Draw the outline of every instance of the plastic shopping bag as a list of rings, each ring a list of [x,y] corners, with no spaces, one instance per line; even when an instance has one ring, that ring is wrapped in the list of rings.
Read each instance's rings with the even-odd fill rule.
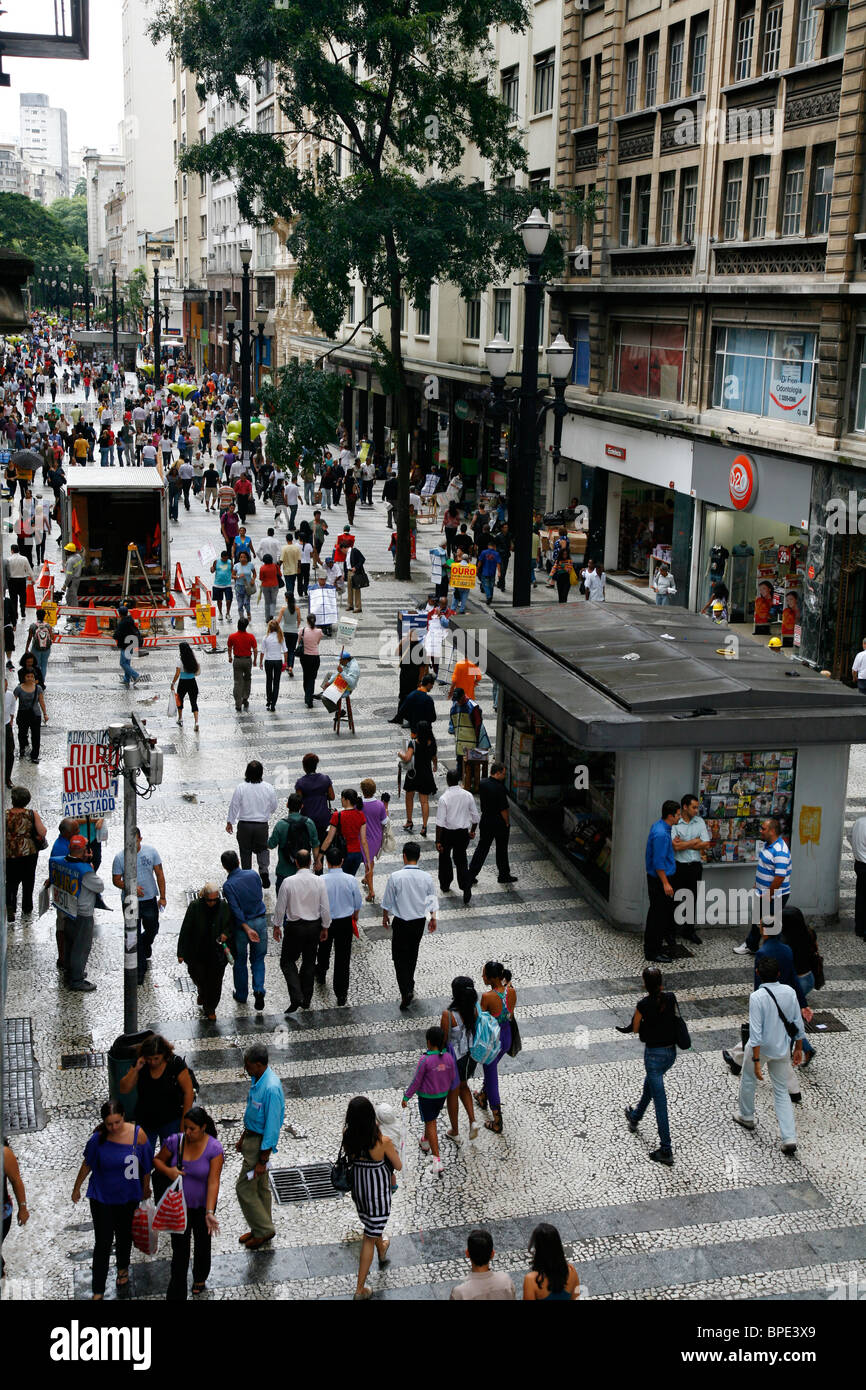
[[[182,1178],[178,1177],[166,1191],[160,1200],[153,1221],[154,1232],[164,1230],[172,1233],[181,1234],[186,1230],[187,1220],[187,1211],[183,1191]]]
[[[143,1253],[151,1256],[156,1254],[159,1241],[158,1231],[154,1229],[155,1206],[153,1200],[149,1198],[140,1203],[133,1216],[132,1227],[132,1237],[135,1247]]]

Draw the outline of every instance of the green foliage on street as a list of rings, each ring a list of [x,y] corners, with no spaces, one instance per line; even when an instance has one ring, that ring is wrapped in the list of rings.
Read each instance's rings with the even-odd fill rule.
[[[82,197],[86,198],[87,194],[87,183],[85,178],[82,177],[78,179],[73,192],[73,197],[77,198]]]
[[[55,264],[62,268],[56,279],[66,279],[66,265],[73,264],[73,276],[80,278],[86,265],[86,251],[70,237],[66,224],[36,201],[16,193],[1,193],[0,198],[0,246],[31,257],[36,263],[36,274],[40,272],[40,267]]]
[[[70,198],[57,198],[50,206],[49,211],[65,228],[68,240],[77,244],[86,252],[87,248],[87,201],[84,195]]]
[[[128,310],[140,320],[143,316],[144,309],[151,306],[151,296],[147,273],[143,267],[136,267],[131,273],[127,282],[126,295],[126,302]]]
[[[531,21],[527,0],[279,0],[234,0],[160,0],[150,36],[166,39],[183,64],[198,75],[199,94],[211,93],[245,104],[238,77],[257,79],[267,61],[275,66],[275,90],[288,135],[230,128],[179,152],[183,170],[235,178],[241,216],[254,224],[288,226],[287,248],[298,263],[292,293],[307,303],[323,333],[334,337],[343,318],[351,279],[359,278],[388,319],[379,341],[379,366],[393,392],[398,445],[397,576],[409,578],[409,440],[413,421],[400,337],[401,300],[423,304],[434,281],[450,281],[467,297],[500,282],[526,258],[516,226],[536,204],[544,211],[562,205],[555,190],[504,187],[527,164],[523,138],[499,96],[498,70],[489,34],[492,25],[522,33]],[[474,147],[488,163],[489,182],[466,178],[461,168],[466,147]],[[555,234],[549,241],[545,269],[561,268],[563,247]]]
[[[343,380],[338,375],[325,372],[309,363],[302,364],[292,361],[277,372],[275,381],[261,384],[259,396],[269,418],[267,438],[269,459],[277,468],[291,471],[306,448],[320,457],[322,448],[334,438],[335,424],[339,414]]]

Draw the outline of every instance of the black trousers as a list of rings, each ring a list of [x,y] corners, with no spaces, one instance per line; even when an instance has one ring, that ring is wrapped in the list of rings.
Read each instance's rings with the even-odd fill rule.
[[[305,596],[308,592],[309,588],[310,566],[310,562],[300,564],[299,568],[297,593],[299,597]]]
[[[567,602],[571,585],[569,572],[564,571],[560,571],[554,576],[554,580],[558,595],[558,600],[560,604]]]
[[[166,1295],[166,1300],[187,1300],[187,1277],[192,1249],[193,1282],[205,1282],[210,1272],[212,1239],[206,1227],[206,1208],[187,1208],[187,1226],[184,1233],[171,1235],[172,1257],[170,1279]]]
[[[15,753],[15,747],[13,726],[11,719],[5,726],[5,773],[7,784],[11,784],[12,780],[12,771],[14,763]],[[7,653],[10,649],[8,643],[6,646]]]
[[[266,660],[264,664],[265,668],[266,690],[266,703],[272,706],[276,704],[279,694],[282,670],[282,661]]]
[[[184,505],[186,510],[190,510],[189,494],[193,479],[182,479],[181,483],[183,494]]]
[[[457,545],[456,540],[459,528],[455,527],[446,527],[444,531],[446,550],[446,557],[451,558],[452,554],[456,554]]]
[[[467,857],[467,851],[470,840],[470,831],[466,829],[437,829],[436,838],[443,848],[439,851],[438,870],[439,887],[444,891],[450,888],[455,872],[459,889],[465,890],[469,880]]]
[[[855,861],[854,865],[856,881],[855,904],[855,934],[862,937],[866,935],[866,863]]]
[[[242,869],[250,869],[252,865],[252,855],[256,854],[260,874],[263,866],[260,856],[264,855],[264,868],[267,872],[269,857],[267,846],[269,831],[268,823],[263,821],[252,821],[242,820],[238,822],[236,833]]]
[[[320,657],[307,655],[302,649],[300,655],[300,661],[303,673],[304,700],[308,708],[312,708],[316,685],[316,679],[320,665]]]
[[[139,900],[138,934],[137,951],[137,963],[139,983],[143,981],[146,970],[146,962],[151,957],[154,940],[159,931],[159,907],[157,898]]]
[[[8,856],[5,861],[6,875],[6,907],[10,917],[14,916],[16,909],[19,885],[22,889],[22,912],[28,913],[33,911],[33,893],[38,854],[31,854],[23,856]]]
[[[353,934],[351,917],[332,919],[327,940],[318,944],[316,970],[324,975],[329,968],[332,944],[334,949],[334,970],[333,983],[334,991],[338,999],[343,999],[347,996],[349,987],[351,953]]]
[[[322,928],[320,918],[314,921],[298,919],[294,921],[287,921],[283,929],[284,933],[280,961],[280,968],[285,978],[292,1008],[301,1005],[307,1007],[313,994],[317,953]],[[300,972],[296,964],[300,957],[301,961]]]
[[[508,846],[510,829],[499,814],[492,818],[482,815],[479,827],[479,839],[469,867],[469,880],[475,879],[484,863],[491,847],[495,843],[495,851],[498,876],[500,880],[510,877],[511,873],[508,856]]]
[[[697,886],[702,878],[703,868],[702,863],[678,863],[673,880],[673,884],[675,896],[684,890],[689,897],[683,906],[675,905],[675,927],[677,935],[688,937],[696,933],[697,923]],[[684,920],[676,920],[677,916],[682,919],[684,906],[686,914]]]
[[[92,1262],[92,1291],[95,1295],[104,1293],[108,1274],[112,1245],[114,1241],[117,1270],[129,1268],[132,1243],[132,1219],[139,1202],[133,1201],[121,1204],[107,1204],[91,1199],[90,1206],[94,1230],[94,1246]]]
[[[500,576],[497,587],[502,591],[505,591],[508,568],[510,561],[510,555],[502,556],[500,568]]]
[[[20,615],[22,618],[26,617],[26,592],[27,582],[26,578],[14,578],[7,576],[7,586],[10,597],[13,601],[13,605],[20,604]]]
[[[672,947],[675,941],[674,899],[666,895],[661,881],[656,874],[647,874],[647,881],[649,900],[649,907],[646,920],[644,943],[646,958],[653,958],[663,950],[663,943]]]
[[[298,639],[298,632],[284,633],[286,648],[286,666],[288,671],[293,671],[294,662]]]
[[[424,932],[425,918],[406,920],[395,918],[392,921],[392,933],[391,954],[400,995],[403,1000],[414,991],[415,982],[414,973],[416,968],[420,944]]]
[[[19,756],[23,756],[26,749],[29,735],[31,743],[31,753],[33,758],[38,758],[40,751],[42,721],[33,710],[18,714],[17,719],[19,750]]]
[[[214,946],[212,955],[187,962],[187,966],[201,999],[201,1005],[207,1014],[215,1013],[220,1001],[226,964],[226,960],[217,953]]]

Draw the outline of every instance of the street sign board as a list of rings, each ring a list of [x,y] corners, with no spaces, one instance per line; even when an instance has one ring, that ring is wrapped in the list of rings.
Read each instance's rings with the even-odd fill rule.
[[[67,764],[62,771],[62,797],[63,815],[76,818],[105,816],[115,810],[118,793],[118,776],[108,764],[109,743],[106,730],[69,730],[67,740]]]
[[[451,586],[456,589],[470,589],[475,586],[477,574],[477,566],[473,564],[452,564],[450,575]]]

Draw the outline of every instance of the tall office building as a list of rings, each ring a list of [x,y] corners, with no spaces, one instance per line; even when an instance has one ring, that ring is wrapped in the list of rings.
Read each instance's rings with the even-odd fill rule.
[[[50,106],[48,95],[40,93],[20,93],[20,139],[21,155],[23,163],[41,171],[41,176],[34,180],[31,195],[47,206],[55,197],[69,196],[69,160],[66,110]]]
[[[122,132],[122,154],[125,161],[125,264],[128,271],[145,264],[143,249],[146,240],[138,235],[143,232],[152,236],[169,225],[173,215],[173,178],[171,108],[174,91],[174,74],[165,43],[154,47],[145,27],[153,12],[145,0],[122,0],[122,46],[124,109]]]

